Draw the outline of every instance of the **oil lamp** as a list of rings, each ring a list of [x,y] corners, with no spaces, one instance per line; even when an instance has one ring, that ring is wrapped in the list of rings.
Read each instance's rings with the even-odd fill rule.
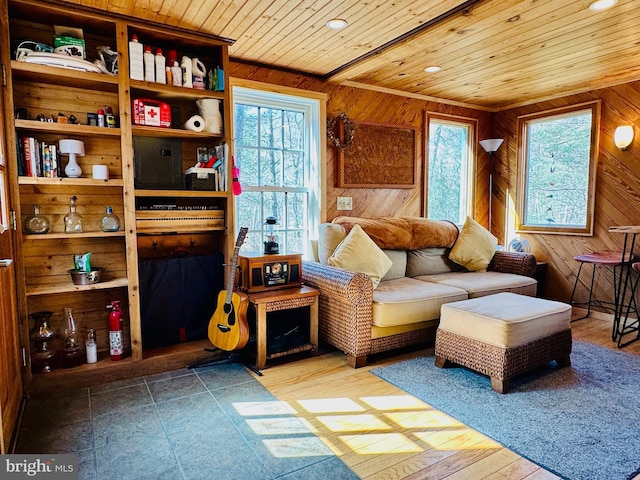
[[[64,330],[65,340],[65,347],[59,352],[60,362],[63,368],[69,368],[78,366],[85,362],[83,352],[79,345],[77,337],[78,333],[76,323],[73,314],[72,308],[68,307],[64,307],[64,318],[66,325]]]
[[[277,224],[277,220],[274,216],[270,216],[266,218],[264,225],[266,226],[266,234],[264,244],[264,254],[278,254],[279,252],[278,238],[275,232],[275,228]]]
[[[54,312],[48,311],[31,312],[30,317],[35,321],[35,326],[31,332],[31,339],[33,343],[31,358],[32,369],[33,373],[48,373],[52,371],[55,353],[52,347],[52,342],[54,338],[54,332],[49,325],[49,321]]]

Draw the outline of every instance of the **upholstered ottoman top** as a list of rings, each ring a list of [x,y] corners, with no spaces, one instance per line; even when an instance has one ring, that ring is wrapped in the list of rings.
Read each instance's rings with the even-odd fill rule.
[[[564,303],[510,293],[498,293],[498,294],[449,303],[442,305],[440,322],[438,328],[492,345],[503,347],[513,347],[569,329],[571,314],[571,306]]]

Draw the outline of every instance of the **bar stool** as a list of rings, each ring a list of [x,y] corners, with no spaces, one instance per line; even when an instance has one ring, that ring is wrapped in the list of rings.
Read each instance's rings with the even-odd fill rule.
[[[635,293],[640,279],[640,275],[636,275],[636,279],[631,281],[629,296],[629,303],[626,307],[626,311],[620,311],[620,316],[617,323],[614,326],[614,331],[613,340],[618,342],[618,347],[620,348],[640,339],[640,315],[635,300]],[[640,262],[635,262],[631,264],[631,269],[636,272],[640,272]],[[623,341],[623,337],[632,333],[636,333],[635,338]],[[630,317],[630,313],[635,313],[636,317]]]
[[[631,254],[627,254],[627,258],[623,261],[623,253],[619,251],[604,250],[588,254],[575,256],[574,259],[580,263],[572,291],[570,302],[571,306],[576,306],[587,305],[587,312],[585,315],[574,320],[574,321],[589,317],[592,305],[616,309],[620,306],[617,304],[618,298],[618,285],[616,281],[616,269],[631,261],[633,258]],[[594,300],[593,291],[596,266],[612,267],[613,275],[612,280],[615,301],[606,301],[595,298]],[[592,265],[592,272],[589,293],[589,298],[587,302],[574,302],[575,293],[579,280],[582,268],[586,264]]]

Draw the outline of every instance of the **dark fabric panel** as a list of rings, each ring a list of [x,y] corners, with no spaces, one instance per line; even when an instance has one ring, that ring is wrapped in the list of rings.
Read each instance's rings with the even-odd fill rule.
[[[141,260],[139,266],[143,348],[151,348],[176,344],[182,341],[191,341],[206,338],[209,321],[215,310],[218,293],[224,288],[223,254],[219,254],[163,259]]]

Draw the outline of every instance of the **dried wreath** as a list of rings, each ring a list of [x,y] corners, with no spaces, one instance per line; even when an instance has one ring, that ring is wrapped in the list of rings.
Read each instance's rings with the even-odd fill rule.
[[[355,134],[355,131],[352,123],[344,112],[337,117],[327,119],[327,135],[330,141],[337,147],[343,149],[349,147],[353,142]],[[338,119],[342,120],[344,127],[344,142],[336,135],[335,129]]]

